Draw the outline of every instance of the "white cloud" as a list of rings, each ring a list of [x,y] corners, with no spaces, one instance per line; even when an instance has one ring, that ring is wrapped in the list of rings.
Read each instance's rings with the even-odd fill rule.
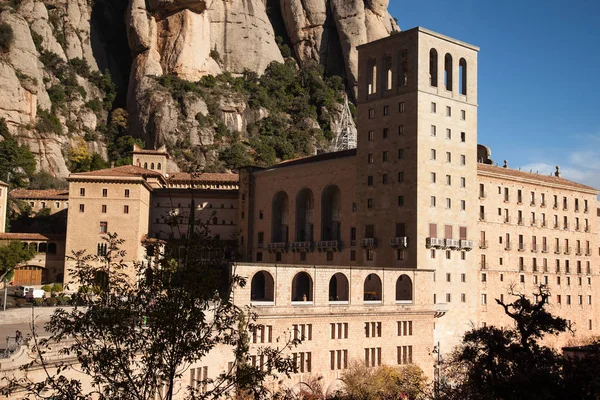
[[[569,153],[562,163],[558,163],[560,167],[561,177],[573,181],[600,189],[600,159],[593,152],[587,151]],[[535,162],[521,166],[521,170],[527,172],[532,172],[546,175],[555,174],[556,166],[541,162],[535,163]]]

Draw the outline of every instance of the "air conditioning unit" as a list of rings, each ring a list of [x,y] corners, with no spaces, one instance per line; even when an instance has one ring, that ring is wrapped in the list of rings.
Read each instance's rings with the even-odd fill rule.
[[[471,240],[460,240],[460,245],[461,249],[468,251],[472,250],[473,246],[473,241]]]
[[[403,248],[407,248],[408,246],[408,238],[406,237],[394,237],[390,239],[390,244],[392,247]]]
[[[459,244],[459,240],[451,239],[445,239],[445,247],[451,249],[455,249],[459,248],[460,242]]]
[[[426,238],[426,247],[429,248],[444,248],[445,246],[444,239],[429,237],[430,238]]]

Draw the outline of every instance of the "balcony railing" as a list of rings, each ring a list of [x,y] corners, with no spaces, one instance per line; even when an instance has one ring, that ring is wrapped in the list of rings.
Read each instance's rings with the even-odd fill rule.
[[[342,243],[341,241],[333,240],[330,240],[326,241],[318,241],[317,243],[317,247],[318,251],[338,251],[341,249]]]
[[[407,248],[408,246],[408,238],[406,237],[392,237],[394,238],[390,238],[390,246],[394,248]]]
[[[460,242],[460,248],[463,250],[468,251],[472,250],[473,246],[473,241],[471,240],[467,240],[461,239]]]
[[[305,242],[292,242],[290,247],[293,252],[309,252],[313,250],[313,247],[314,243],[312,242],[307,241]]]
[[[361,239],[360,240],[360,245],[362,248],[369,249],[373,249],[377,247],[377,239],[373,238],[363,238]]]
[[[445,247],[451,249],[457,249],[460,247],[460,243],[459,240],[451,239],[445,239]]]
[[[268,251],[271,252],[283,252],[287,251],[288,243],[286,242],[277,242],[273,243],[268,243]]]
[[[432,237],[428,237],[427,239],[426,237],[426,247],[429,248],[437,248],[435,249],[445,248],[445,243],[444,239]]]
[[[480,240],[479,243],[479,248],[482,249],[487,249],[488,247],[488,241],[486,240]]]

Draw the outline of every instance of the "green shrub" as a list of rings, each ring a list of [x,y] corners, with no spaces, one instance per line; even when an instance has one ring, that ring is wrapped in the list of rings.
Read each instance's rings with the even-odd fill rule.
[[[58,302],[57,298],[55,298],[49,297],[51,298],[47,298],[44,300],[44,304],[47,306],[55,306],[59,303]]]
[[[90,73],[90,69],[89,65],[85,59],[79,58],[73,58],[68,61],[68,64],[71,66],[75,73],[76,73],[80,76],[85,78],[89,77]]]
[[[33,301],[33,305],[36,306],[42,306],[44,302],[44,299],[40,298],[34,298]]]
[[[66,98],[65,87],[60,83],[52,86],[47,90],[50,100],[53,106],[59,108],[63,106],[66,102]]]
[[[58,135],[62,135],[63,131],[61,123],[57,116],[50,112],[42,109],[38,109],[38,119],[36,123],[36,128],[39,132],[46,133],[54,133]]]
[[[20,307],[18,308],[24,307],[28,304],[27,303],[26,299],[21,298],[17,298],[15,302],[16,307]]]
[[[215,46],[215,48],[211,49],[209,56],[215,60],[216,62],[220,64],[221,63],[221,59],[220,55],[218,51]]]
[[[12,27],[8,24],[3,22],[4,23],[0,23],[0,52],[4,53],[8,51],[14,39],[14,35]]]
[[[58,283],[55,283],[51,288],[51,292],[57,292],[55,293],[61,292],[63,291],[63,287],[62,284]]]
[[[67,296],[58,296],[57,298],[56,296],[57,304],[61,306],[69,304],[71,300],[71,298]]]
[[[97,113],[101,112],[103,108],[103,104],[102,103],[99,99],[95,98],[90,100],[86,103],[86,107],[90,109],[92,111],[96,113]]]
[[[44,285],[40,288],[46,292],[51,292],[51,288],[53,288],[49,285]]]
[[[39,34],[34,31],[31,31],[31,36],[37,51],[40,52],[41,52],[43,48],[42,45],[43,41],[43,37]]]

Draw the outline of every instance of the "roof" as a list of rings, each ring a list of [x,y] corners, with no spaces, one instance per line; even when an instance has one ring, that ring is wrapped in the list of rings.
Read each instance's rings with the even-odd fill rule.
[[[232,173],[204,173],[194,174],[193,179],[191,173],[179,172],[171,174],[169,181],[174,182],[188,182],[192,180],[196,182],[215,182],[238,183],[239,181],[239,175]]]
[[[68,196],[69,194],[68,190],[55,190],[57,189],[38,190],[15,189],[10,192],[10,196],[14,198],[21,199],[37,199],[60,200],[68,200]]]
[[[517,179],[526,179],[538,181],[553,185],[569,186],[576,189],[582,189],[584,190],[598,192],[598,190],[592,187],[585,185],[552,175],[546,175],[521,171],[487,164],[477,163],[478,173],[483,172],[499,174],[511,177]]]
[[[8,184],[3,181],[0,181],[0,186],[8,186]]]
[[[166,149],[166,145],[161,146],[160,148],[156,150],[152,150],[148,149],[148,150],[143,149],[139,146],[136,144],[134,144],[132,154],[138,154],[159,155],[163,155],[169,158],[169,155]]]
[[[318,155],[302,157],[283,161],[280,163],[264,169],[271,169],[305,164],[310,163],[330,160],[348,157],[356,156],[358,150],[354,149],[348,149],[350,150],[345,150],[334,152],[323,153]]]
[[[14,233],[0,233],[0,240],[32,240],[43,241],[60,239],[64,239],[64,235],[48,235],[37,233]]]
[[[104,169],[93,171],[78,173],[72,173],[68,178],[87,177],[116,177],[114,178],[123,177],[162,177],[161,173],[151,170],[132,165],[126,165],[117,167]]]

